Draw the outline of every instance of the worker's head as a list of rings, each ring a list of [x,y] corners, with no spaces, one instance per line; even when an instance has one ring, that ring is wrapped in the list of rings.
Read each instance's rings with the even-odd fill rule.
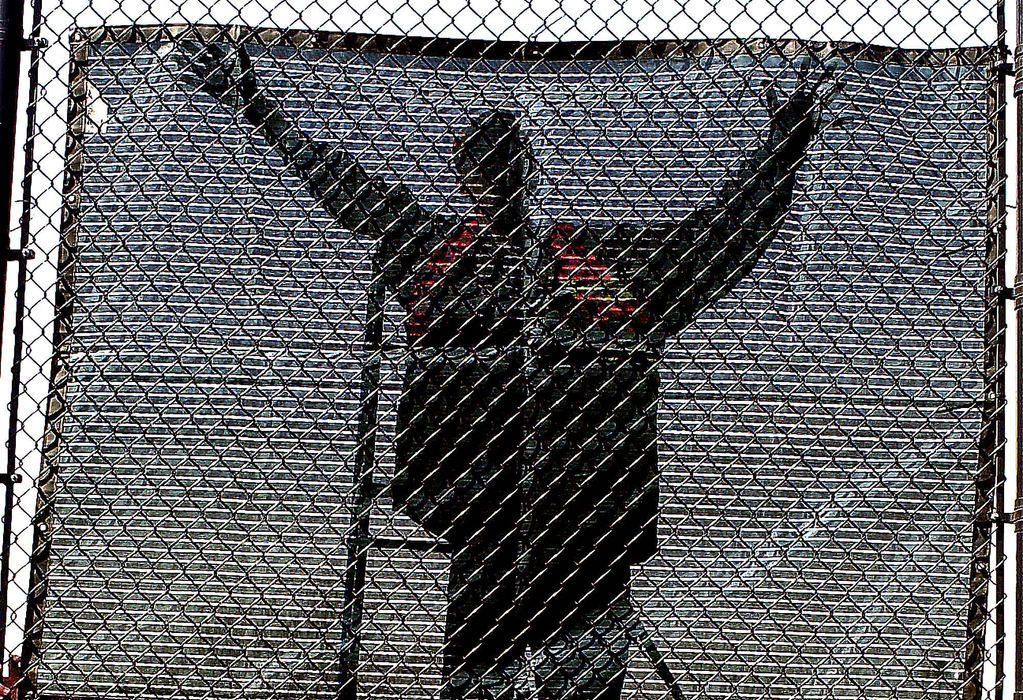
[[[474,199],[477,205],[487,213],[495,216],[516,206],[521,202],[526,184],[529,159],[528,147],[521,136],[517,119],[509,112],[494,110],[471,120],[469,126],[461,137],[456,139],[453,160],[463,190]]]

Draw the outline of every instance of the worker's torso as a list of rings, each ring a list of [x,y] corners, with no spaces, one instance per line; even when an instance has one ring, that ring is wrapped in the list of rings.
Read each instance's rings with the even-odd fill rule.
[[[494,515],[517,499],[514,509],[529,513],[525,527],[538,551],[588,551],[603,545],[638,562],[654,551],[657,496],[656,410],[657,380],[653,353],[636,326],[637,303],[616,273],[625,266],[586,249],[571,226],[555,225],[515,245],[489,239],[478,223],[470,222],[434,249],[413,282],[411,310],[405,324],[413,351],[399,411],[398,474],[391,490],[407,512],[432,530],[455,541],[496,523]]]

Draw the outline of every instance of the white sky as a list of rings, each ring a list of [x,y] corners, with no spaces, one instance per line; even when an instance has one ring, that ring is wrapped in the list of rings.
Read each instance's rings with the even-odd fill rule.
[[[902,2],[853,0],[781,0],[777,2],[724,0],[637,0],[582,2],[503,0],[357,0],[339,3],[322,0],[294,0],[290,2],[208,2],[163,0],[124,2],[70,0],[49,18],[50,28],[73,19],[78,25],[178,22],[240,23],[255,26],[427,35],[489,39],[581,40],[586,39],[683,39],[764,36],[775,38],[795,37],[828,41],[855,41],[916,48],[941,48],[988,43],[994,40],[993,0],[943,0]]]

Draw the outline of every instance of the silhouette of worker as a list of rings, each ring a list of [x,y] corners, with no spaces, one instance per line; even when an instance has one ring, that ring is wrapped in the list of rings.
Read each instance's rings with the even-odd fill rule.
[[[630,645],[629,568],[655,554],[658,497],[656,365],[666,341],[750,272],[779,229],[791,205],[796,172],[819,126],[823,102],[804,79],[783,106],[770,88],[765,94],[770,118],[765,140],[714,194],[714,203],[676,222],[599,228],[565,221],[535,232],[523,212],[530,158],[515,116],[496,110],[478,115],[454,146],[453,163],[464,192],[475,204],[465,221],[422,208],[406,188],[370,176],[345,149],[312,142],[258,86],[245,50],[187,45],[185,78],[237,111],[265,138],[338,224],[377,240],[377,267],[407,313],[405,323],[411,357],[399,406],[396,473],[390,488],[397,507],[452,547],[444,656],[444,698],[515,698],[528,646],[539,698],[620,698]]]

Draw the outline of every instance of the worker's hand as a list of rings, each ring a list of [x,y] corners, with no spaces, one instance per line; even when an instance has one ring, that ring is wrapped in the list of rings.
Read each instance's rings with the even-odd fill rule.
[[[222,102],[237,109],[243,108],[250,103],[257,90],[257,86],[251,60],[242,45],[229,45],[227,49],[218,44],[202,44],[188,39],[178,42],[178,48],[171,54],[180,71],[180,80],[186,84],[206,92]]]
[[[781,104],[773,86],[769,86],[765,94],[772,132],[776,139],[784,141],[807,142],[827,125],[839,125],[839,120],[824,121],[823,114],[828,105],[838,92],[844,88],[844,83],[837,81],[830,84],[825,90],[821,88],[832,76],[834,72],[832,66],[825,66],[815,81],[810,82],[808,64],[804,64],[799,73],[795,88],[785,103]]]

